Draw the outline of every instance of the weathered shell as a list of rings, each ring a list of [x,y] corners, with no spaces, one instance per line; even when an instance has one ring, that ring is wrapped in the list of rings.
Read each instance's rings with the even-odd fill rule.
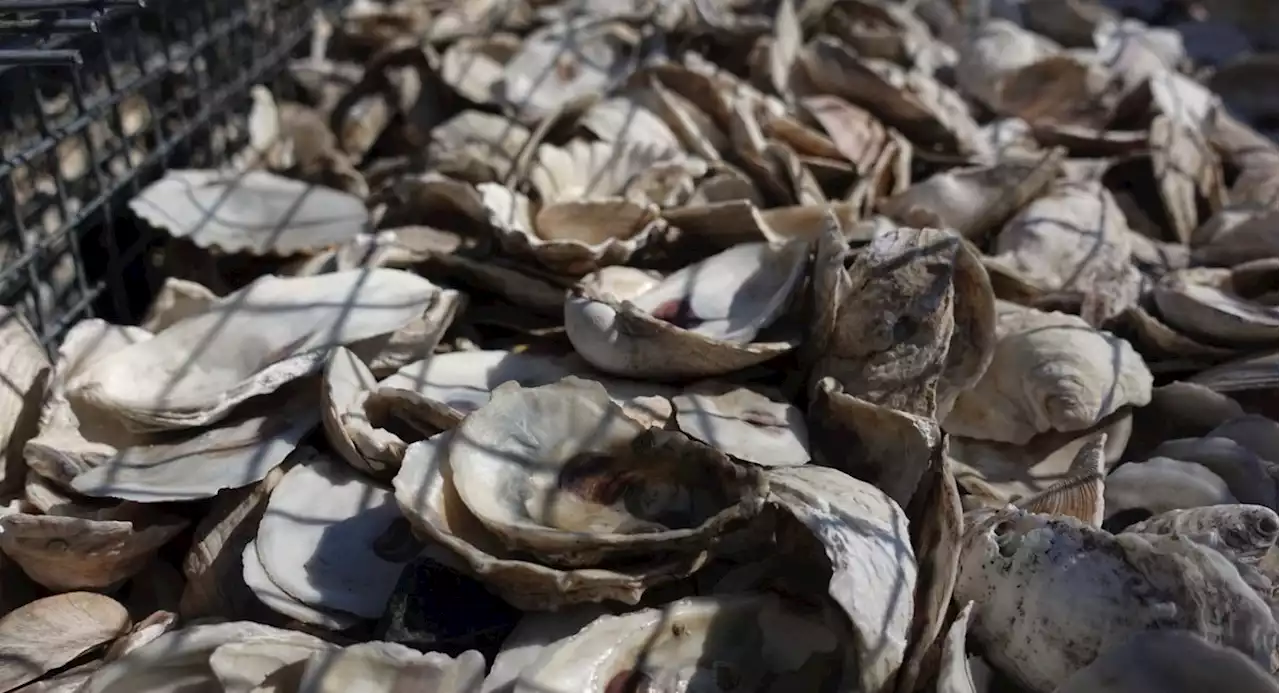
[[[949,434],[1024,444],[1039,432],[1085,430],[1124,405],[1145,405],[1151,397],[1152,375],[1130,344],[1104,331],[1094,330],[1078,317],[1059,313],[1049,313],[998,302],[998,338],[992,365],[973,388],[961,392],[952,411],[942,423]]]
[[[1260,415],[1246,415],[1242,415],[1226,420],[1208,432],[1206,437],[1215,438],[1225,438],[1233,441],[1249,450],[1262,459],[1273,464],[1280,463],[1280,422]]]
[[[1127,510],[1141,509],[1153,514],[1179,509],[1238,502],[1221,478],[1202,465],[1163,457],[1154,457],[1142,462],[1121,465],[1108,476],[1105,483],[1105,504],[1107,515],[1113,517]]]
[[[447,431],[427,440],[410,445],[394,482],[397,503],[416,531],[436,541],[447,550],[448,563],[473,574],[512,605],[527,610],[549,610],[572,604],[612,600],[635,605],[650,586],[687,576],[700,566],[706,557],[696,554],[675,557],[663,556],[630,565],[606,568],[563,569],[542,565],[510,551],[468,509],[455,490],[449,452],[455,431]]]
[[[1267,605],[1244,583],[1233,566],[1218,553],[1183,539],[1124,534],[1115,537],[1068,520],[1009,510],[997,512],[966,535],[956,593],[957,600],[975,600],[974,622],[971,629],[990,661],[1030,690],[1047,693],[1100,655],[1140,630],[1184,629],[1205,637],[1209,642],[1237,648],[1258,663],[1270,669],[1277,638],[1275,622]]]
[[[335,451],[354,469],[377,476],[392,477],[407,444],[396,435],[382,428],[370,419],[370,396],[377,385],[377,381],[364,363],[346,348],[338,348],[333,351],[325,368],[321,412],[326,438]]]
[[[1280,523],[1274,510],[1252,505],[1215,505],[1168,511],[1127,527],[1124,531],[1135,533],[1178,535],[1217,550],[1233,560],[1257,563],[1277,542],[1280,531]]]
[[[448,326],[460,298],[457,292],[442,289],[418,276],[397,270],[371,269],[289,279],[264,277],[213,304],[207,311],[178,322],[150,340],[113,353],[93,363],[69,385],[71,398],[119,416],[131,427],[146,430],[208,425],[225,417],[232,407],[255,395],[268,393],[289,381],[320,370],[332,347],[346,345],[369,357],[394,346],[396,330],[410,329],[418,339],[406,355],[397,355],[395,368],[430,352]]]
[[[575,634],[551,646],[518,676],[511,693],[574,693],[592,688],[653,687],[679,691],[706,679],[719,680],[723,677],[747,687],[765,685],[766,681],[789,690],[817,691],[834,681],[840,682],[835,690],[847,690],[855,675],[841,653],[842,637],[840,626],[824,623],[821,613],[788,604],[774,595],[724,595],[683,599],[660,607],[617,616],[603,615]]]
[[[91,650],[110,641],[127,629],[129,618],[126,609],[110,597],[87,592],[73,592],[43,598],[13,610],[0,619],[0,690],[13,690],[62,666]]]
[[[19,513],[0,516],[0,548],[36,582],[56,591],[113,588],[143,569],[162,545],[178,534],[187,524],[186,520],[126,504],[116,508],[96,512],[98,519],[53,515],[34,515]]]
[[[256,536],[257,556],[272,581],[299,601],[327,611],[343,612],[368,619],[381,616],[405,561],[387,560],[374,545],[400,515],[389,490],[370,482],[328,455],[315,454],[289,471],[272,492]]]
[[[1136,633],[1124,643],[1106,650],[1088,666],[1076,672],[1055,689],[1055,693],[1196,693],[1209,690],[1228,690],[1241,693],[1270,693],[1275,687],[1272,675],[1238,650],[1214,644],[1191,632],[1172,630],[1155,630]]]
[[[655,551],[700,553],[730,524],[750,518],[762,508],[765,484],[759,472],[734,464],[722,454],[681,434],[650,429],[626,416],[598,383],[569,377],[555,384],[527,389],[511,382],[498,387],[489,402],[462,421],[449,450],[455,488],[470,512],[512,549],[527,551],[554,565],[589,566],[609,559]]]
[[[1159,456],[1199,464],[1207,468],[1224,481],[1230,493],[1242,503],[1256,504],[1276,510],[1280,507],[1280,491],[1277,491],[1275,465],[1264,461],[1252,451],[1230,439],[1211,436],[1202,438],[1165,441],[1151,452],[1152,456]]]
[[[989,363],[994,345],[994,300],[988,279],[975,254],[955,235],[941,230],[900,228],[877,234],[846,271],[843,260],[850,252],[831,218],[820,242],[813,264],[814,316],[803,352],[812,366],[811,383],[830,375],[850,394],[875,404],[926,417],[946,415],[959,392],[976,384]]]
[[[802,525],[820,545],[831,570],[826,592],[848,617],[854,631],[860,683],[864,691],[884,691],[890,686],[903,662],[915,607],[907,595],[914,594],[917,576],[916,562],[908,537],[906,516],[897,504],[877,488],[830,468],[807,465],[769,470],[772,502]]]
[[[981,688],[976,685],[966,656],[966,637],[975,603],[970,601],[962,607],[949,627],[942,642],[937,683],[937,693],[985,693],[985,687]]]
[[[129,203],[130,209],[144,220],[175,237],[190,241],[203,248],[213,247],[225,252],[247,252],[257,255],[289,255],[347,241],[367,228],[370,215],[361,199],[353,195],[260,171],[230,174],[209,170],[171,170],[163,178],[149,186]]]
[[[1280,314],[1276,306],[1250,300],[1235,294],[1231,287],[1231,271],[1223,269],[1198,268],[1169,273],[1156,285],[1153,295],[1162,317],[1173,327],[1191,336],[1209,343],[1231,346],[1260,346],[1274,344],[1280,334]]]
[[[216,302],[218,297],[213,291],[199,283],[175,277],[167,277],[149,307],[146,316],[141,324],[142,328],[153,334],[187,317],[203,312]]]
[[[277,637],[245,642],[230,642],[217,647],[209,656],[209,666],[226,693],[252,693],[269,678],[285,667],[304,662],[314,654],[337,648],[317,637],[300,632],[284,631]]]
[[[565,329],[578,354],[599,369],[618,375],[659,379],[702,377],[723,374],[760,363],[794,348],[790,341],[758,341],[763,331],[784,314],[803,278],[807,248],[802,242],[779,246],[757,243],[739,245],[668,276],[649,291],[621,303],[579,287],[565,302]]]

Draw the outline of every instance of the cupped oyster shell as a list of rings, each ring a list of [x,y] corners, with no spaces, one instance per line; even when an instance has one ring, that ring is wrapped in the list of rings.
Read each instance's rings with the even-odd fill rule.
[[[1280,530],[1280,521],[1274,511],[1260,506],[1239,504],[1225,504],[1167,511],[1127,527],[1124,531],[1134,533],[1178,535],[1217,550],[1230,558],[1251,563],[1258,563],[1267,552],[1276,546]]]
[[[476,517],[512,549],[530,552],[555,565],[582,566],[653,551],[696,552],[705,549],[725,528],[754,516],[763,506],[766,485],[760,472],[736,464],[717,451],[679,433],[649,429],[625,415],[600,384],[571,377],[551,385],[525,389],[513,382],[497,387],[489,402],[462,421],[449,451],[457,494]]]
[[[302,278],[264,277],[211,305],[208,310],[175,323],[150,340],[115,352],[95,362],[68,387],[70,398],[119,416],[128,427],[141,430],[181,428],[211,424],[225,417],[234,406],[254,396],[271,392],[285,383],[321,369],[332,347],[346,345],[371,359],[394,343],[393,332],[421,324],[407,359],[387,365],[398,366],[430,352],[448,325],[461,297],[456,292],[440,288],[418,276],[396,269],[357,270]]]
[[[475,576],[513,606],[527,610],[557,609],[568,605],[611,600],[635,605],[649,587],[689,575],[703,564],[706,554],[678,556],[659,554],[650,560],[614,567],[592,567],[565,569],[543,565],[536,556],[511,551],[470,512],[459,496],[454,485],[454,472],[449,453],[456,431],[447,431],[427,440],[410,445],[394,482],[397,504],[418,533],[435,541],[446,550],[445,562]]]
[[[744,243],[672,274],[648,290],[628,300],[619,301],[580,286],[566,299],[564,317],[566,331],[578,354],[600,370],[617,375],[661,379],[702,377],[724,374],[760,363],[793,349],[794,343],[787,341],[756,341],[786,310],[803,279],[807,244],[796,242],[780,245]]]

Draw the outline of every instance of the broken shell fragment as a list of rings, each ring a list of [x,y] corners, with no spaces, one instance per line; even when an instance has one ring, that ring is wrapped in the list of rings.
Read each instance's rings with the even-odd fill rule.
[[[553,564],[576,567],[656,551],[683,553],[703,551],[723,530],[753,517],[762,507],[765,484],[760,473],[734,464],[720,453],[679,433],[648,429],[625,415],[599,384],[568,377],[556,384],[527,389],[511,383],[497,387],[490,401],[462,421],[449,451],[454,483],[461,499],[479,520],[512,549],[530,552]]]
[[[406,445],[398,436],[373,423],[370,414],[371,405],[370,396],[378,384],[371,371],[350,351],[341,347],[334,350],[325,368],[323,380],[322,417],[326,438],[335,451],[355,469],[376,476],[383,475],[392,476]]]
[[[757,391],[724,383],[709,381],[693,385],[671,398],[677,427],[684,433],[737,459],[765,466],[786,466],[803,464],[809,460],[808,437],[803,416],[799,409],[785,402],[777,401]]]

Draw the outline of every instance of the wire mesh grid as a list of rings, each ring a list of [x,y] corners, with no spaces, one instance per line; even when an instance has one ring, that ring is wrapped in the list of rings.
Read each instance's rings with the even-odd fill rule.
[[[0,287],[0,305],[11,306],[31,324],[46,349],[54,350],[67,330],[81,318],[98,316],[123,325],[138,321],[162,278],[158,235],[129,214],[126,201],[167,169],[211,167],[223,164],[245,141],[249,86],[271,82],[308,33],[311,14],[332,0],[155,0],[150,6],[112,9],[95,16],[107,23],[94,33],[44,38],[34,47],[53,60],[78,50],[84,64],[0,67]],[[4,12],[39,4],[33,0],[0,0],[0,21],[47,28],[56,21],[85,20],[63,10],[56,15]]]

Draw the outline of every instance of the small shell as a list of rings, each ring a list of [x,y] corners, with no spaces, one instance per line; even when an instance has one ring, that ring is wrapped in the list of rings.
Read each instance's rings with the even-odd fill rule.
[[[1108,516],[1113,518],[1125,511],[1142,509],[1151,515],[1182,508],[1189,508],[1238,502],[1221,478],[1208,469],[1198,464],[1162,457],[1154,457],[1143,462],[1121,465],[1107,477],[1105,484],[1105,505]]]
[[[143,569],[159,549],[186,527],[186,520],[149,511],[144,508],[125,505],[97,512],[99,519],[52,515],[33,515],[18,513],[0,516],[0,548],[36,582],[53,590],[62,592],[81,589],[106,590],[117,586]]]
[[[760,363],[794,348],[792,343],[781,341],[756,341],[763,331],[784,314],[803,278],[807,248],[802,242],[778,246],[756,243],[740,245],[672,274],[644,294],[620,303],[580,288],[566,300],[564,316],[566,331],[577,352],[595,367],[617,375],[658,379],[704,377],[727,373]]]
[[[1034,496],[1019,501],[1018,506],[1035,513],[1072,517],[1096,529],[1101,528],[1104,517],[1104,479],[1107,471],[1104,452],[1106,433],[1093,435],[1082,446],[1071,464],[1070,477]]]

